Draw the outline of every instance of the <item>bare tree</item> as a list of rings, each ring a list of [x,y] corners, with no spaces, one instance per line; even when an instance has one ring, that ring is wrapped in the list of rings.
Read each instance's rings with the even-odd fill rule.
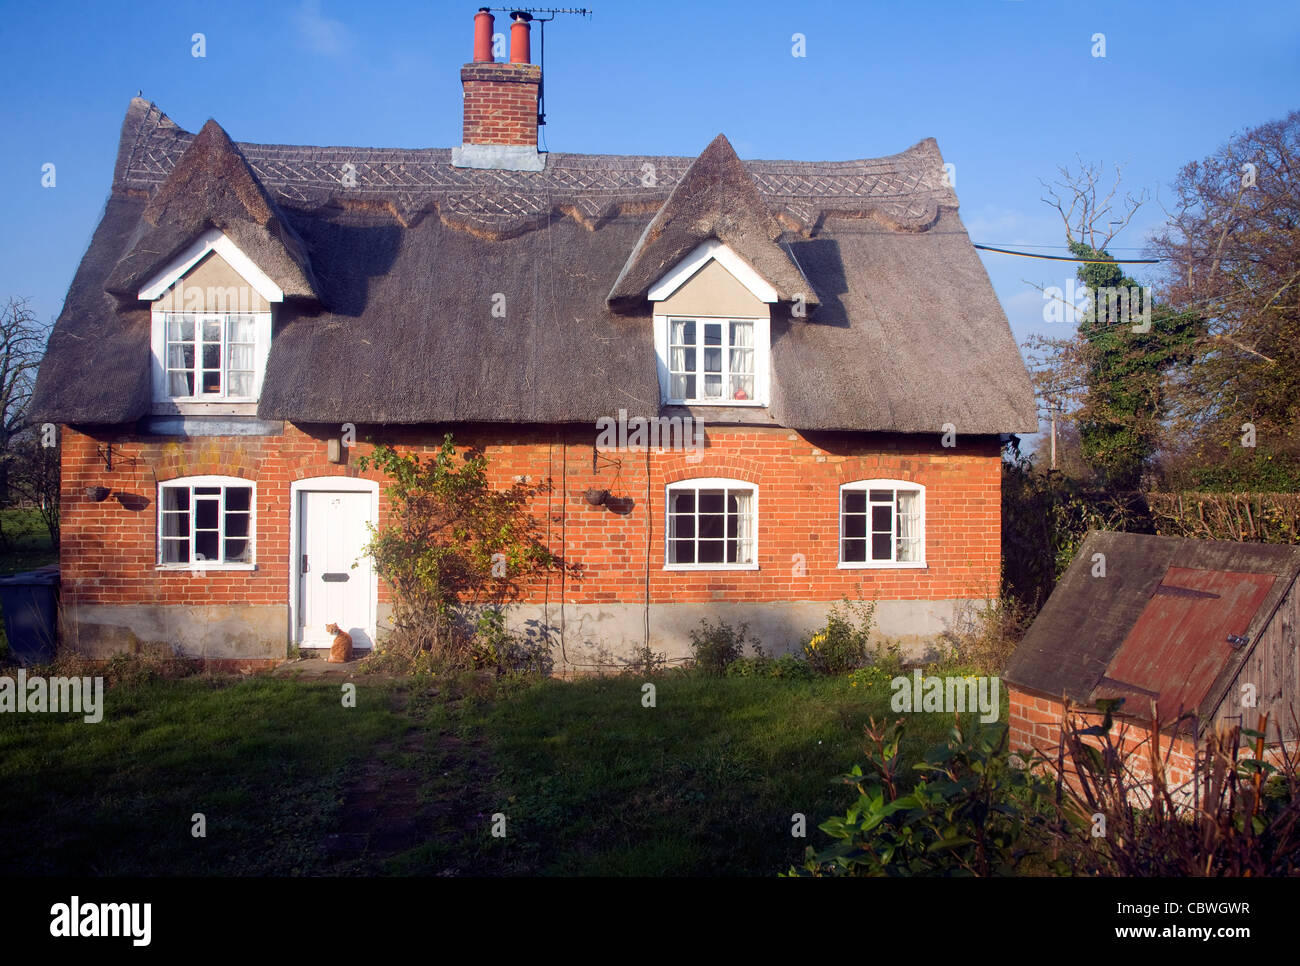
[[[0,505],[9,506],[17,499],[29,500],[39,505],[52,538],[57,539],[58,463],[49,446],[43,446],[39,428],[28,426],[28,407],[49,334],[49,327],[40,322],[25,298],[10,297],[0,310]]]

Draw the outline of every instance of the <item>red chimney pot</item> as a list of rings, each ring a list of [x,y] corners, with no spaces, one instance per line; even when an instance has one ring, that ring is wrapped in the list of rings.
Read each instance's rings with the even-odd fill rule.
[[[511,48],[510,63],[530,63],[530,27],[531,15],[522,11],[514,11],[511,15],[513,22],[511,26]]]
[[[492,38],[494,26],[494,18],[488,8],[480,8],[479,12],[475,14],[475,26],[473,56],[473,62],[490,62],[494,60],[492,52]]]

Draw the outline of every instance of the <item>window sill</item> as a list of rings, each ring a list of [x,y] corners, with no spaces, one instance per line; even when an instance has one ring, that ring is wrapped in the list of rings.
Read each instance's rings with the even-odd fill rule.
[[[756,571],[760,569],[758,563],[750,564],[679,564],[669,563],[664,565],[664,571]]]
[[[836,568],[841,570],[854,569],[883,570],[906,569],[921,570],[928,569],[927,562],[893,562],[884,561],[880,562],[839,562]]]
[[[698,406],[763,408],[767,407],[767,402],[759,400],[710,399],[664,399],[661,405],[674,406]]]
[[[154,569],[158,571],[183,572],[232,571],[254,571],[258,569],[258,564],[225,564],[209,563],[205,566],[186,563],[187,564],[164,564],[156,565]]]

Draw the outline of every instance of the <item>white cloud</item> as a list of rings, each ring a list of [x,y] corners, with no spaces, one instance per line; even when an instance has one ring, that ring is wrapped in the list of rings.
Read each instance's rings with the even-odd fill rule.
[[[319,54],[334,55],[341,53],[349,46],[351,39],[345,27],[340,21],[328,18],[322,14],[320,0],[304,0],[291,16],[300,36],[310,49]]]

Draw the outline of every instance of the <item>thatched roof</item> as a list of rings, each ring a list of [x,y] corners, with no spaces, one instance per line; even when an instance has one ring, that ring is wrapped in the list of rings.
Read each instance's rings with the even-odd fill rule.
[[[125,253],[118,262],[104,285],[108,291],[133,301],[140,287],[167,264],[168,260],[209,227],[219,228],[276,283],[287,297],[319,298],[304,246],[234,144],[215,121],[209,120],[184,152],[166,180],[144,207]]]
[[[196,136],[182,131],[152,104],[136,98],[126,115],[110,199],[52,335],[32,409],[38,419],[72,423],[129,423],[148,413],[149,311],[124,290],[170,259],[209,223],[220,227],[287,292],[277,314],[259,416],[301,422],[586,422],[618,412],[655,414],[659,405],[647,287],[676,254],[708,237],[721,237],[787,298],[808,284],[815,312],[793,319],[781,302],[772,308],[772,404],[763,418],[794,429],[936,432],[948,421],[969,435],[1035,431],[1038,424],[1028,376],[999,303],[957,214],[956,197],[942,180],[942,159],[932,139],[892,157],[846,162],[740,162],[721,137],[700,158],[550,154],[542,172],[453,168],[449,149],[408,150],[232,144],[212,121]],[[492,317],[493,296],[505,296],[506,318]]]
[[[1177,716],[1177,698],[1190,698],[1193,705],[1182,708],[1208,719],[1249,657],[1268,621],[1300,572],[1300,547],[1095,531],[1090,533],[1008,664],[1002,678],[1014,686],[1091,707],[1100,699],[1126,698],[1122,712],[1149,716],[1150,699],[1162,704],[1162,723]],[[1192,676],[1209,684],[1193,696],[1186,686]],[[1246,638],[1250,643],[1235,650],[1226,639],[1228,633]]]
[[[777,290],[780,301],[789,302],[801,295],[806,305],[818,305],[817,295],[787,250],[776,243],[784,231],[764,202],[755,183],[725,137],[719,134],[689,167],[642,234],[608,296],[610,304],[625,305],[633,311],[642,306],[652,285],[703,242],[716,238],[742,257]]]

